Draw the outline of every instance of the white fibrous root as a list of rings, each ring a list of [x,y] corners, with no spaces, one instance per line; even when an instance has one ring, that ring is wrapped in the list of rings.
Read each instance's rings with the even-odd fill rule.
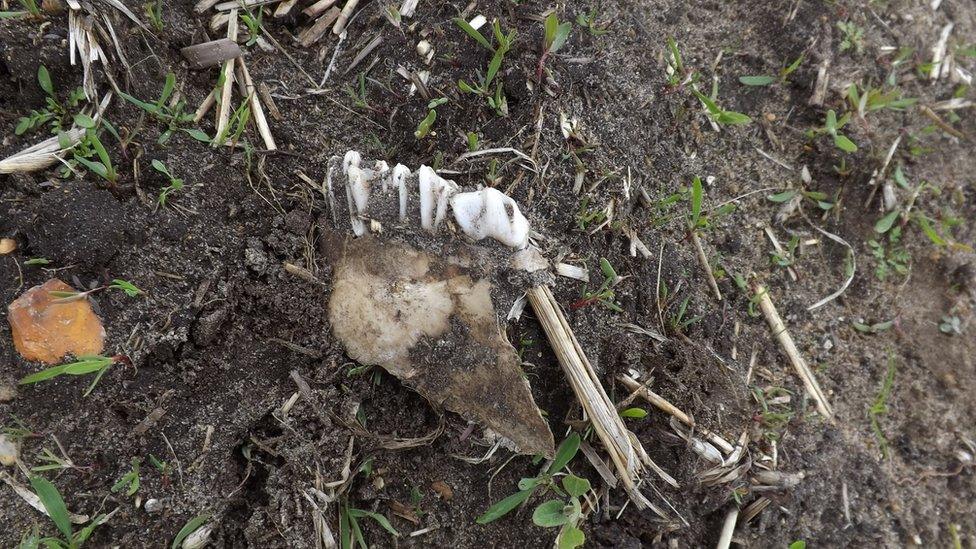
[[[421,228],[435,233],[447,217],[449,207],[457,225],[465,235],[476,241],[489,237],[507,246],[518,249],[527,248],[529,241],[529,224],[512,198],[493,188],[485,188],[470,192],[462,192],[454,181],[442,178],[431,168],[424,165],[414,174],[403,164],[398,164],[391,169],[385,161],[376,161],[372,168],[361,167],[362,159],[357,151],[348,151],[341,160],[341,168],[346,177],[346,195],[352,229],[356,236],[363,236],[369,229],[378,232],[380,224],[368,216],[371,197],[378,193],[396,192],[399,197],[399,220],[403,222],[407,220],[411,194],[419,196],[419,213]],[[331,165],[338,169],[339,157],[334,157]],[[331,193],[332,172],[327,175]]]

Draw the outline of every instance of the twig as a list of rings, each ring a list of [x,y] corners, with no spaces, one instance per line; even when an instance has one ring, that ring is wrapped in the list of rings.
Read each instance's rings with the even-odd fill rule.
[[[217,107],[217,115],[218,119],[216,131],[217,136],[223,136],[229,123],[232,110],[231,103],[233,88],[235,57],[224,62],[224,66],[222,71],[223,83],[223,87],[221,93],[220,102]],[[230,11],[230,18],[228,24],[227,38],[236,42],[238,34],[238,12],[236,8]],[[217,140],[213,141],[216,145]]]
[[[239,89],[242,95],[247,98],[250,103],[254,121],[265,145],[266,150],[271,151],[278,150],[269,126],[254,83],[244,62],[243,58],[239,58],[238,68],[240,77],[240,82],[238,82]]]
[[[880,168],[874,170],[868,184],[871,190],[867,199],[864,204],[865,208],[869,206],[877,190],[880,186],[879,183],[884,179],[884,175],[903,136],[900,132],[898,136],[889,148],[888,152],[884,161]]]
[[[634,392],[662,411],[672,416],[704,436],[723,451],[728,454],[732,453],[734,449],[732,445],[719,435],[706,429],[699,427],[691,417],[643,384],[625,375],[620,375],[616,378],[629,390]]]
[[[641,463],[634,445],[640,443],[631,437],[585,356],[569,325],[550,290],[545,285],[529,289],[527,295],[572,388],[605,448],[608,452],[627,493],[639,509],[647,509],[651,504],[638,490],[637,483],[642,480]]]
[[[929,118],[944,131],[949,134],[960,139],[967,139],[966,135],[953,127],[941,119],[935,112],[925,105],[921,105],[920,109],[923,114]]]
[[[808,393],[814,400],[818,410],[826,419],[831,420],[833,413],[832,409],[812,372],[801,355],[786,327],[778,313],[766,289],[759,283],[753,280],[752,285],[753,294],[758,301],[761,309],[772,332],[803,382]]]
[[[709,285],[716,297],[717,301],[722,301],[722,296],[716,280],[709,263],[708,258],[705,252],[698,236],[697,231],[691,229],[690,233],[690,237],[697,253],[698,258],[706,274]]]
[[[733,506],[726,516],[720,536],[717,545],[717,549],[729,549],[739,513],[739,506]]]
[[[333,33],[336,35],[340,35],[345,28],[353,11],[356,7],[359,1],[360,0],[347,0],[333,28]]]

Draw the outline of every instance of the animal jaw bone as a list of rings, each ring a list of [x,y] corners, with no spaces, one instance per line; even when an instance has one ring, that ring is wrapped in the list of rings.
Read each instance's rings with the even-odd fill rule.
[[[356,236],[363,236],[368,229],[365,220],[370,219],[370,200],[378,193],[384,195],[396,191],[399,198],[399,222],[406,222],[414,188],[419,198],[420,227],[435,234],[447,217],[449,207],[457,225],[465,235],[476,241],[489,237],[509,247],[521,249],[528,245],[529,224],[514,200],[492,187],[470,192],[461,192],[454,181],[444,179],[428,166],[421,166],[415,175],[400,163],[391,170],[386,162],[378,160],[372,168],[363,168],[360,153],[351,150],[341,159],[342,170],[346,178],[346,196],[352,230]]]
[[[349,229],[326,230],[322,243],[334,267],[328,314],[332,330],[351,358],[363,364],[379,365],[437,405],[478,422],[511,441],[524,453],[553,455],[554,439],[532,396],[515,350],[502,333],[492,301],[506,279],[497,272],[524,266],[530,270],[546,269],[547,264],[537,251],[528,247],[528,223],[512,199],[493,189],[462,193],[455,182],[444,179],[424,165],[415,174],[401,164],[391,168],[384,162],[364,163],[354,150],[330,161],[328,197],[333,204],[331,184],[340,173],[344,174]],[[449,219],[473,241],[490,237],[515,250],[511,253],[499,251],[498,247],[472,245],[453,239],[435,238],[449,233],[444,227]],[[382,240],[374,236],[385,224],[402,230],[385,232],[391,236]],[[428,241],[440,248],[436,254],[425,249]],[[401,236],[412,236],[414,245],[399,241]]]

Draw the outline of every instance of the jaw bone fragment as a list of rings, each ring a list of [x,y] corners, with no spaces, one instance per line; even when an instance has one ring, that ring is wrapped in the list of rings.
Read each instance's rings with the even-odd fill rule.
[[[383,161],[366,166],[354,150],[342,157],[330,160],[327,193],[334,207],[332,184],[344,178],[348,221],[337,220],[335,229],[325,231],[324,246],[333,267],[333,281],[328,310],[331,327],[351,358],[363,364],[379,365],[436,404],[478,422],[514,442],[522,453],[553,455],[553,437],[534,400],[515,351],[500,329],[492,295],[517,290],[507,280],[530,275],[513,267],[513,263],[542,270],[548,265],[535,250],[527,249],[529,227],[516,202],[493,188],[463,193],[454,182],[442,178],[424,165],[415,174],[401,164],[391,168]],[[452,235],[447,226],[449,220],[472,241],[490,238],[505,246],[467,243]],[[383,240],[373,234],[384,230]]]

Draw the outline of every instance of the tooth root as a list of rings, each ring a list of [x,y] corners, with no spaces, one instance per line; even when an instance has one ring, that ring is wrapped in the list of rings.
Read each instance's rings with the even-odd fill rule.
[[[508,246],[521,249],[527,245],[529,229],[527,220],[521,213],[515,201],[494,188],[486,188],[481,191],[458,193],[451,200],[451,204],[457,224],[467,236],[475,240],[480,240],[486,237],[490,237]]]
[[[446,216],[447,210],[451,196],[457,192],[458,186],[452,181],[443,179],[434,172],[430,167],[423,165],[418,172],[418,182],[420,198],[421,218],[421,227],[433,233]]]
[[[393,168],[391,177],[394,184],[398,185],[399,195],[399,217],[401,222],[406,221],[408,197],[407,178],[411,172],[407,167],[401,164],[398,164]]]
[[[361,216],[365,211],[368,205],[369,193],[369,189],[368,182],[363,172],[356,165],[351,165],[347,171],[347,180],[346,191],[351,223],[353,231],[356,236],[362,236],[365,232],[366,228]]]

